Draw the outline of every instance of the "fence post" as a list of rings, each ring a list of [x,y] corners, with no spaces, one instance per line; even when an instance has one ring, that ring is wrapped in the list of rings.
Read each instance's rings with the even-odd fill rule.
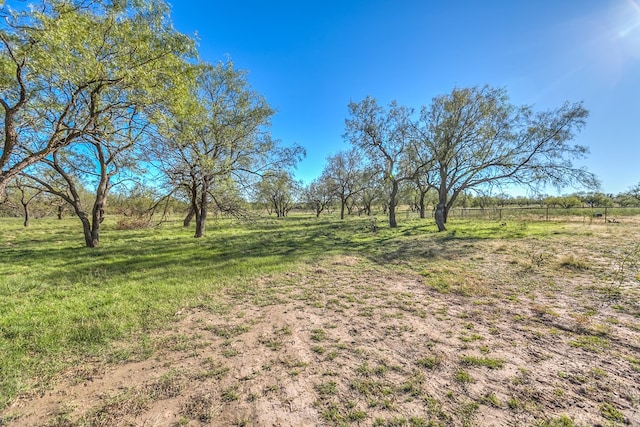
[[[606,224],[607,220],[607,208],[605,205],[604,216],[604,221]]]
[[[546,220],[548,223],[549,219],[549,206],[547,206],[546,209]]]

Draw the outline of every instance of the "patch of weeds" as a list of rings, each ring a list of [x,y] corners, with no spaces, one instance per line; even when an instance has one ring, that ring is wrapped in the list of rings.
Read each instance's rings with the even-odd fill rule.
[[[230,369],[226,366],[216,361],[211,358],[206,358],[202,363],[205,367],[205,371],[198,373],[194,377],[195,379],[202,380],[211,378],[220,379],[228,373]]]
[[[461,356],[460,363],[466,366],[482,366],[487,367],[490,369],[498,369],[503,367],[504,363],[504,359],[498,359],[486,357],[465,356]]]
[[[325,353],[326,349],[322,346],[318,345],[311,347],[311,350],[317,354],[321,355]]]
[[[470,374],[466,371],[461,369],[459,369],[454,372],[453,378],[456,382],[464,384],[465,383],[470,383],[474,382],[474,380]]]
[[[320,328],[316,328],[311,331],[311,340],[319,342],[327,339],[327,334],[325,330]]]
[[[521,402],[515,397],[511,397],[507,403],[508,407],[512,410],[516,410],[522,407],[523,406]]]
[[[368,416],[366,412],[359,410],[351,410],[347,415],[347,421],[357,423],[366,419],[367,417]]]
[[[240,418],[242,419],[238,419],[235,421],[233,423],[234,426],[243,427],[250,425],[250,420],[247,418]]]
[[[577,258],[574,254],[570,254],[562,257],[559,261],[560,268],[561,267],[576,270],[586,270],[590,268],[589,263],[585,259]]]
[[[221,393],[221,400],[224,402],[231,402],[239,400],[239,397],[236,386],[234,386],[223,389]]]
[[[226,358],[230,358],[235,356],[239,354],[238,350],[230,347],[222,350],[222,355]]]
[[[368,362],[365,361],[365,362],[360,365],[356,368],[356,373],[363,376],[368,376],[371,374],[372,370],[369,366]]]
[[[581,336],[570,342],[569,343],[572,347],[581,348],[585,350],[597,353],[609,348],[610,344],[608,340],[604,338],[592,335],[584,335],[586,336]]]
[[[389,396],[394,394],[394,388],[383,382],[375,380],[365,379],[356,379],[351,382],[351,388],[357,391],[361,394],[366,397],[374,397]]]
[[[388,370],[388,367],[384,364],[380,364],[373,369],[373,373],[376,375],[381,377],[385,375]]]
[[[271,338],[263,337],[259,339],[259,342],[267,347],[273,351],[277,351],[281,349],[283,347],[283,343],[280,337],[273,337]]]
[[[334,351],[329,352],[326,356],[326,360],[328,361],[332,361],[338,356],[338,352],[334,350]]]
[[[408,422],[406,418],[398,416],[391,419],[387,420],[385,425],[388,427],[399,427],[406,426]]]
[[[484,340],[483,336],[476,333],[470,334],[472,335],[467,335],[466,332],[462,332],[459,338],[462,342],[468,343],[480,340]]]
[[[501,408],[502,406],[502,402],[500,401],[495,393],[487,393],[480,399],[480,403],[485,405],[490,406],[497,408]]]
[[[394,411],[396,410],[396,406],[394,402],[391,398],[383,398],[378,402],[378,406],[382,409],[385,410]]]
[[[319,395],[322,396],[335,395],[337,392],[337,383],[334,381],[324,382],[326,383],[317,384],[313,387]]]
[[[443,410],[443,406],[441,402],[434,398],[430,396],[426,396],[424,399],[424,403],[427,413],[431,418],[435,418],[444,422],[447,424],[451,424],[451,420],[449,415]],[[447,393],[451,393],[451,398],[453,397],[453,393],[450,391]],[[440,425],[439,423],[434,425]]]
[[[180,395],[185,385],[184,376],[178,373],[174,370],[170,370],[170,371],[161,376],[158,380],[145,386],[145,390],[153,400],[167,399],[176,397]]]
[[[420,372],[416,372],[406,379],[399,387],[400,391],[413,397],[418,397],[422,395],[423,391],[422,386],[426,380],[425,376]]]
[[[554,317],[558,317],[558,313],[556,311],[549,307],[544,305],[536,304],[531,307],[532,312],[537,316],[540,317],[547,316]]]
[[[514,376],[511,380],[512,384],[517,385],[524,385],[530,383],[531,379],[531,373],[528,369],[521,367],[517,370],[519,371],[518,375]]]
[[[70,415],[73,411],[72,407],[65,405],[65,406],[58,408],[55,413],[48,421],[46,425],[48,427],[73,427],[75,424],[71,420]],[[0,415],[0,425],[5,425],[2,423],[6,422],[8,424],[13,419],[9,418],[4,418]]]
[[[600,407],[600,412],[603,417],[608,420],[621,423],[625,423],[626,419],[624,415],[611,404],[604,402]]]
[[[589,371],[590,376],[591,376],[596,379],[602,379],[607,377],[607,372],[602,369],[595,367]]]
[[[213,325],[206,328],[210,331],[215,335],[219,337],[228,339],[234,337],[238,336],[249,331],[250,330],[249,326],[243,325],[232,325],[227,324],[223,325]]]
[[[369,317],[367,318],[373,317],[375,312],[375,308],[370,305],[366,305],[368,306],[361,307],[358,311],[358,315],[364,317]]]
[[[274,333],[277,335],[292,335],[293,331],[291,329],[288,325],[285,325],[278,329],[275,329]]]
[[[330,403],[320,413],[321,417],[327,421],[331,421],[337,423],[341,422],[344,419],[339,409],[335,403]]]
[[[196,420],[206,424],[211,421],[213,414],[212,415],[213,400],[210,396],[201,395],[199,394],[186,400],[181,409],[180,414],[192,420]]]
[[[420,366],[424,368],[431,369],[435,369],[441,365],[442,363],[441,357],[437,355],[431,355],[418,359],[416,363]]]
[[[269,385],[264,388],[263,393],[265,395],[269,394],[270,393],[278,391],[278,386],[273,384],[274,385]]]
[[[471,425],[476,413],[479,408],[479,404],[475,402],[471,401],[462,404],[457,412],[460,419],[462,425],[466,427]]]
[[[101,406],[93,410],[82,420],[81,425],[114,425],[126,415],[131,415],[136,416],[141,414],[148,409],[150,402],[150,398],[147,394],[140,390],[133,389],[129,389],[120,394],[111,397]]]
[[[181,334],[175,334],[163,339],[158,345],[161,347],[171,350],[175,352],[185,352],[197,349],[206,346],[206,344],[199,342],[192,336]]]
[[[628,357],[627,359],[631,365],[631,368],[636,371],[640,372],[640,358]]]
[[[573,420],[573,419],[564,414],[559,417],[546,420],[539,424],[539,427],[575,427],[577,426]]]

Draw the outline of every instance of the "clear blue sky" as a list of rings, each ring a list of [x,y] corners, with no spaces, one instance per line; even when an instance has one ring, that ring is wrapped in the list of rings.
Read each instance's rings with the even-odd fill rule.
[[[401,104],[418,108],[429,103],[434,96],[450,92],[453,88],[488,84],[507,88],[513,103],[530,104],[540,110],[559,106],[565,101],[583,101],[590,114],[586,127],[573,141],[591,148],[588,160],[577,162],[601,177],[603,192],[620,193],[640,181],[640,0],[548,0],[526,1],[502,0],[479,1],[375,0],[172,0],[172,20],[179,31],[189,34],[198,33],[200,56],[208,62],[216,62],[229,56],[238,68],[249,70],[249,81],[278,112],[273,119],[272,135],[286,143],[298,143],[307,149],[307,158],[298,166],[296,177],[308,182],[321,174],[327,156],[349,146],[342,138],[348,103],[371,95],[384,105],[395,99]]]

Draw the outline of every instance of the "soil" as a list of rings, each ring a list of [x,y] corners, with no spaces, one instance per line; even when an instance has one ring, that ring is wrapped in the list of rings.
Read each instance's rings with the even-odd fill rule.
[[[616,224],[575,228],[548,239],[452,240],[417,237],[408,248],[393,248],[376,259],[347,255],[319,260],[294,272],[261,278],[258,283],[244,284],[197,306],[179,310],[171,327],[140,337],[139,349],[120,361],[85,360],[61,374],[45,388],[17,398],[4,414],[8,426],[243,426],[298,426],[353,425],[407,426],[640,425],[640,284],[633,250],[640,237],[637,226]]]

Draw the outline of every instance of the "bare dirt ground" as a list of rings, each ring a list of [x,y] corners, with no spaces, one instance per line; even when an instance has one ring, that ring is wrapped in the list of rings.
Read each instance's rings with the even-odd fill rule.
[[[87,360],[62,374],[44,390],[18,398],[7,410],[8,426],[299,426],[344,425],[415,426],[640,425],[640,279],[633,263],[633,248],[640,238],[637,224],[566,226],[564,231],[548,238],[468,240],[417,236],[404,246],[392,247],[378,259],[349,256],[320,260],[297,271],[262,279],[256,284],[238,284],[238,289],[229,289],[222,303],[206,304],[177,312],[172,326],[147,338],[147,352],[120,363]]]

